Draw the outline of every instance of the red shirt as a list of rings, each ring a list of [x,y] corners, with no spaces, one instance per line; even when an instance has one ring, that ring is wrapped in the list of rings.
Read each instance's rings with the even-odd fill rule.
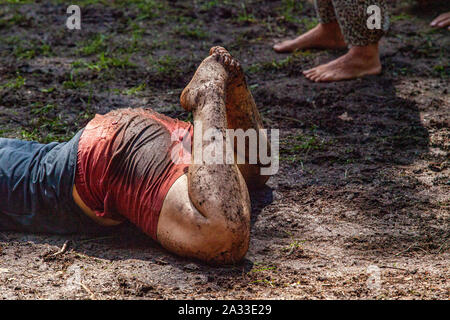
[[[166,195],[172,185],[179,177],[187,172],[191,158],[190,148],[193,132],[193,126],[189,123],[170,118],[155,112],[150,109],[120,109],[104,115],[96,115],[94,119],[88,123],[79,141],[76,177],[75,182],[78,193],[85,204],[99,216],[119,220],[128,219],[156,241],[157,226],[160,212]]]

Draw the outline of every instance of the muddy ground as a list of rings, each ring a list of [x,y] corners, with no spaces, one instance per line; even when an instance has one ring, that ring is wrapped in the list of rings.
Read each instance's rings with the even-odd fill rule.
[[[269,299],[448,299],[450,295],[450,233],[449,196],[450,192],[449,131],[450,112],[449,85],[449,31],[429,29],[428,22],[440,12],[450,10],[449,1],[435,1],[429,7],[420,7],[413,1],[391,1],[391,29],[382,42],[381,58],[384,69],[381,75],[341,83],[315,84],[301,76],[302,70],[339,56],[343,51],[308,50],[291,55],[277,55],[270,49],[275,40],[295,36],[317,23],[312,5],[305,1],[98,1],[80,0],[83,30],[71,31],[65,27],[67,2],[59,1],[3,1],[0,10],[0,136],[42,141],[66,141],[97,113],[104,113],[115,108],[149,106],[165,114],[185,120],[193,119],[179,107],[179,95],[212,45],[223,45],[242,61],[266,127],[281,129],[281,168],[265,189],[253,195],[252,241],[245,261],[232,267],[213,267],[171,255],[130,225],[105,235],[52,236],[4,232],[0,234],[0,298],[7,299]],[[54,255],[68,242],[65,253]]]

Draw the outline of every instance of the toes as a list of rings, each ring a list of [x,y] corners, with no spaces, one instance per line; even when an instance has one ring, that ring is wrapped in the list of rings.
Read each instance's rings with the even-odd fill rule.
[[[214,46],[216,47],[212,47],[210,50],[210,55],[211,55],[225,51],[226,52],[228,51],[224,48],[219,46]]]
[[[311,79],[312,74],[313,76],[314,71],[312,70],[306,70],[308,71],[304,71],[303,73],[306,78]]]
[[[217,47],[211,47],[209,54],[210,55],[214,55],[216,51],[219,47],[215,46]]]
[[[315,73],[311,78],[312,81],[317,82],[319,81],[319,78],[323,75],[319,73]]]
[[[217,61],[227,68],[228,71],[232,73],[238,73],[242,71],[242,67],[239,61],[236,60],[225,48],[221,47],[214,47],[210,49],[210,55]]]
[[[240,71],[242,68],[240,62],[235,59],[233,59],[230,65],[231,68],[237,71]]]
[[[313,82],[318,82],[319,80],[323,75],[323,73],[322,73],[317,70],[310,76],[310,80],[315,81]]]
[[[232,58],[229,54],[225,55],[223,57],[223,62],[226,66],[230,66],[230,63],[231,65],[233,59]]]
[[[305,75],[309,75],[315,72],[316,68],[311,68],[313,69],[310,69],[303,71],[304,76]]]
[[[217,52],[217,51],[212,54],[212,56],[213,58],[224,66],[227,67],[231,64],[233,59],[232,58],[229,54],[225,54],[222,52]]]
[[[224,48],[219,46],[215,46],[210,49],[210,55],[218,54],[219,55],[230,55],[228,51]]]
[[[313,69],[308,70],[304,72],[305,77],[313,81],[315,81],[315,80],[318,76],[318,72],[317,68],[313,68]]]
[[[278,43],[274,45],[273,48],[274,51],[280,53],[284,52],[286,50],[286,46],[285,43]]]
[[[317,82],[326,82],[330,81],[330,80],[332,76],[332,74],[328,73],[324,73],[322,74],[317,78]]]

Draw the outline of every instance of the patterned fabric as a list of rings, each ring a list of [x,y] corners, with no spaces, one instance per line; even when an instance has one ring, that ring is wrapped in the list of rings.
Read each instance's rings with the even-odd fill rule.
[[[337,20],[347,44],[351,46],[365,46],[371,44],[377,43],[389,28],[389,19],[388,12],[385,0],[315,0],[315,6],[318,17],[320,23],[329,23]],[[367,21],[372,14],[367,13],[367,8],[372,5],[377,5],[381,11],[381,29],[369,29],[367,26]]]

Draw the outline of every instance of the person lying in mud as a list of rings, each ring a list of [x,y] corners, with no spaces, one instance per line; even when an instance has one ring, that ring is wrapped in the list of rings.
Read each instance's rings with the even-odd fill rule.
[[[214,137],[206,139],[203,134],[212,127],[223,136],[228,129],[262,129],[262,123],[253,98],[248,88],[241,66],[224,48],[214,47],[207,58],[202,62],[188,86],[183,90],[180,101],[183,108],[193,112],[194,125],[164,116],[146,108],[116,110],[103,115],[97,115],[69,142],[44,144],[0,137],[0,230],[56,234],[91,233],[118,225],[128,219],[168,250],[181,256],[200,259],[210,263],[234,263],[242,259],[248,250],[250,229],[250,201],[248,187],[258,188],[264,185],[269,177],[261,174],[261,164],[247,162],[240,164],[235,162],[212,164],[197,160],[199,148],[204,150],[221,139]],[[194,143],[191,150],[179,146],[187,141]],[[185,162],[173,160],[174,153],[180,159],[189,159]]]
[[[329,82],[359,78],[368,75],[375,75],[381,73],[382,68],[379,56],[379,41],[388,29],[388,15],[385,0],[315,0],[315,7],[319,22],[317,26],[295,39],[275,44],[273,48],[277,53],[283,53],[313,48],[324,49],[339,49],[349,47],[348,53],[326,64],[321,65],[303,72],[305,77],[315,82]],[[375,6],[380,9],[380,25],[372,29],[368,29],[367,22],[370,17],[367,13],[368,6]]]

